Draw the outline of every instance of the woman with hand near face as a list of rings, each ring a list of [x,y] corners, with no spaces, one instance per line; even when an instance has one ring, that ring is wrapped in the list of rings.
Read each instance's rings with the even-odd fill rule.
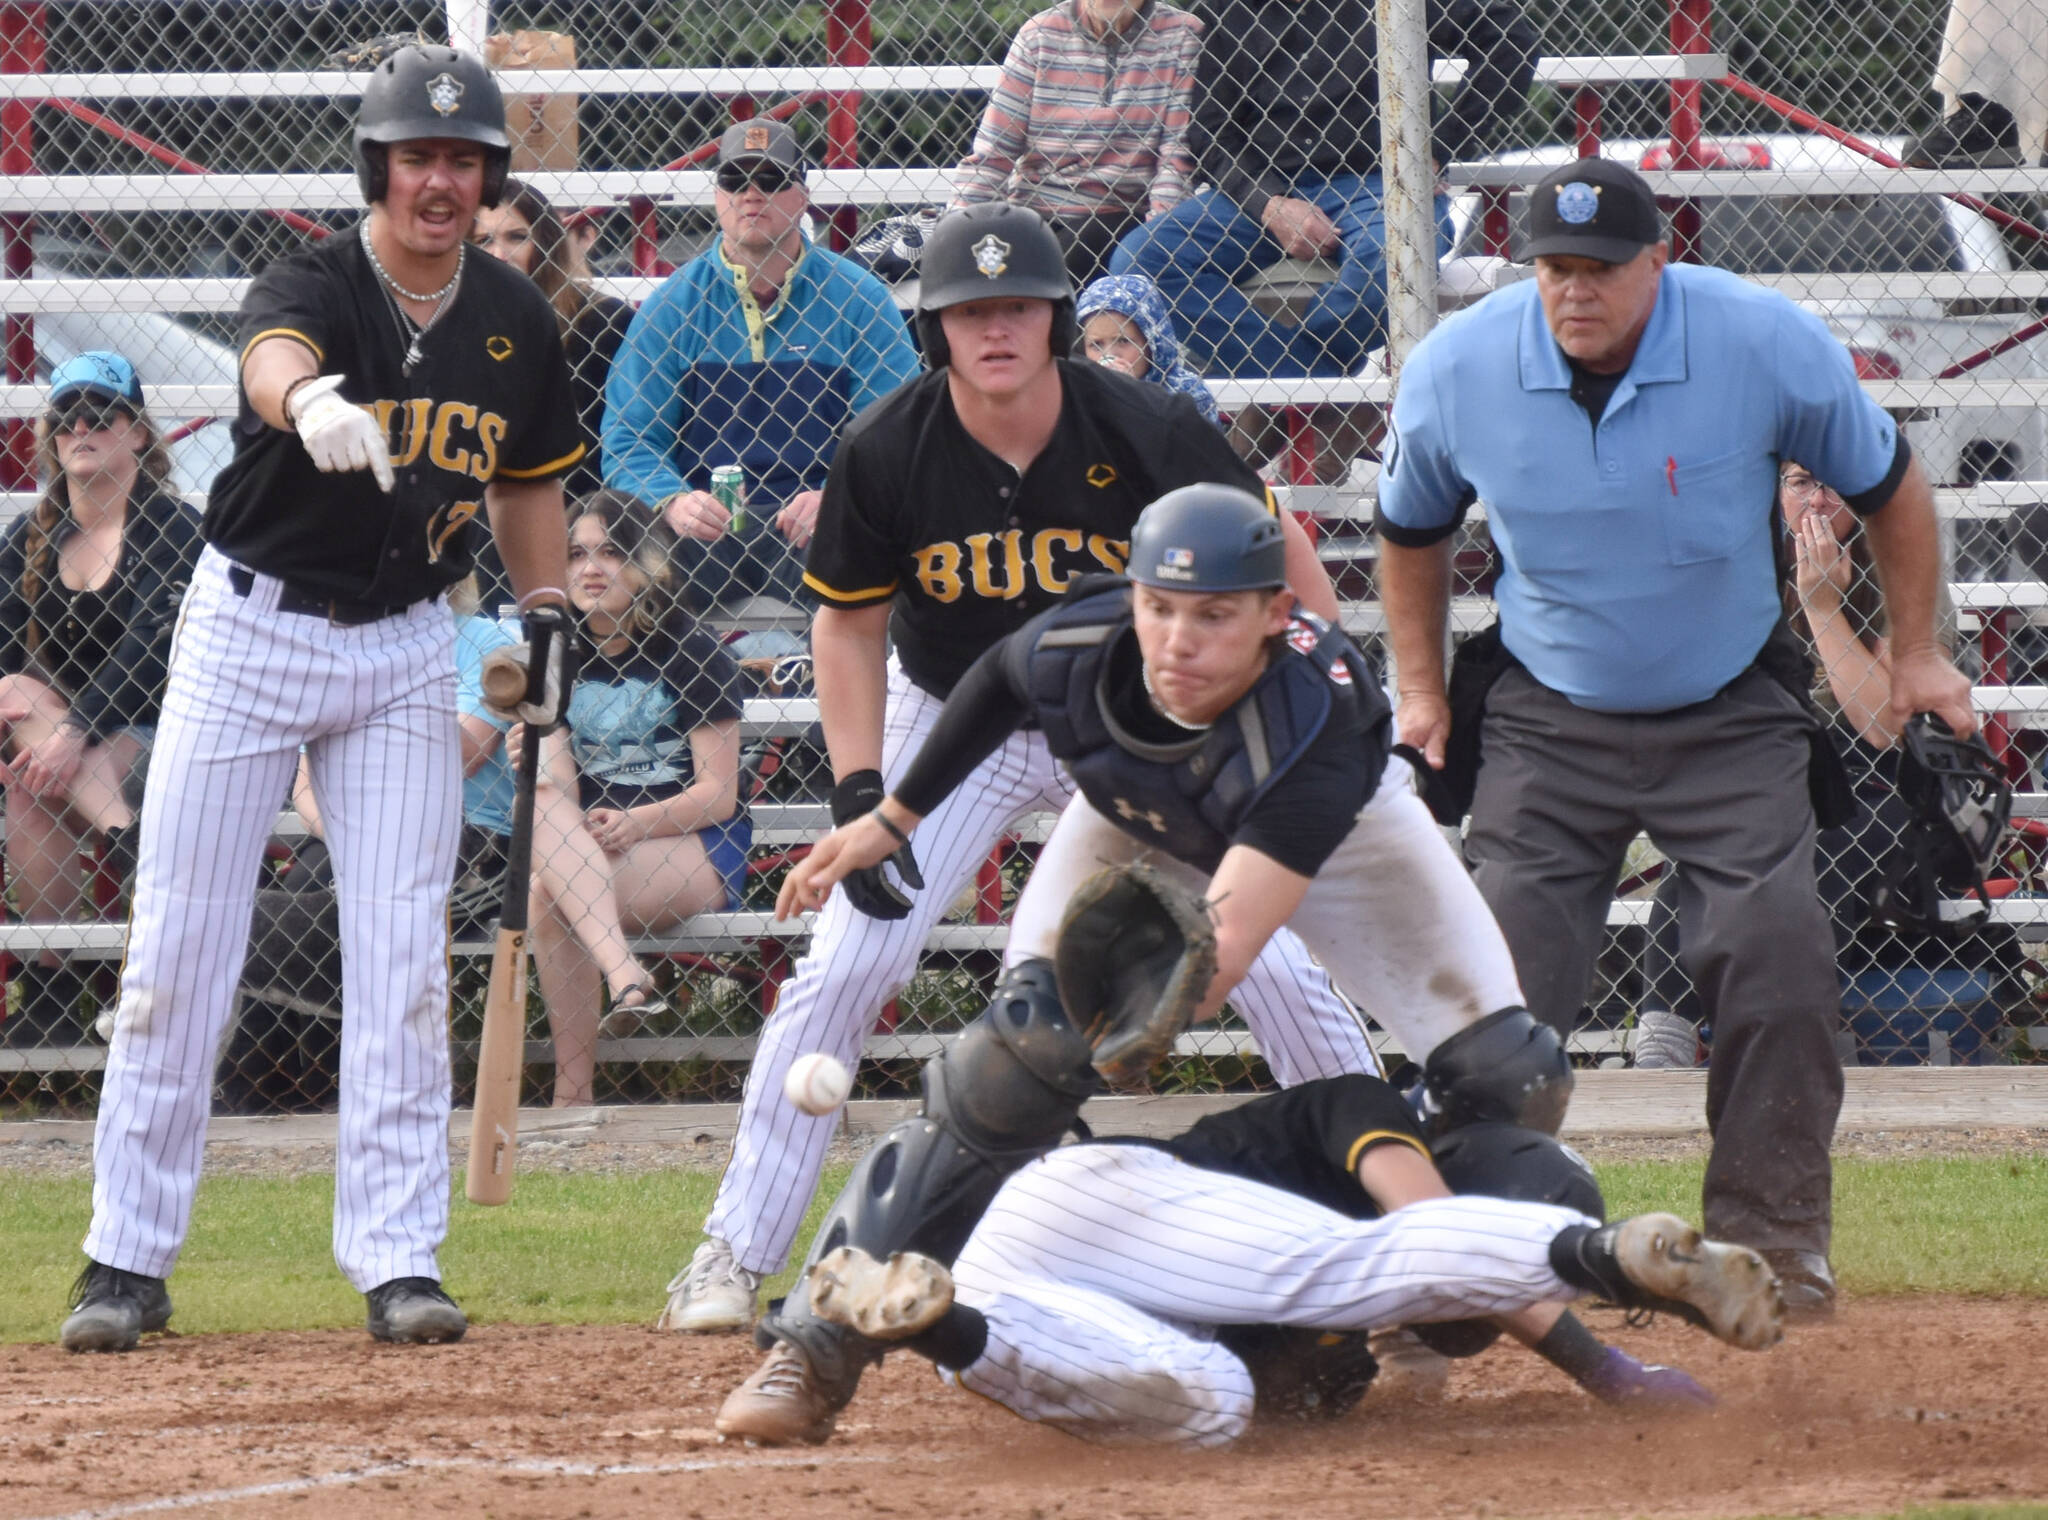
[[[560,881],[536,871],[531,916],[535,958],[557,1048],[556,1106],[590,1102],[598,1019],[600,969],[575,936],[571,894],[609,892],[626,934],[662,933],[700,912],[737,906],[744,883],[752,829],[739,799],[738,670],[728,655],[679,605],[671,562],[673,535],[650,508],[623,493],[602,490],[571,505],[568,590],[588,646],[563,727],[544,744],[541,785],[578,799],[581,826],[601,848],[602,879]],[[629,1032],[648,1004],[615,1005],[611,1034]],[[535,856],[554,847],[542,822],[554,810],[537,802]]]
[[[126,358],[111,352],[87,352],[57,367],[35,436],[43,490],[35,508],[14,522],[0,542],[0,781],[7,793],[6,861],[20,916],[32,922],[71,917],[84,897],[81,845],[97,834],[123,873],[132,862],[130,834],[162,694],[171,635],[200,546],[199,519],[169,487],[169,459],[160,434],[145,412],[142,384]],[[0,1028],[7,1044],[69,1033],[81,978],[50,955],[24,968],[22,1005]]]

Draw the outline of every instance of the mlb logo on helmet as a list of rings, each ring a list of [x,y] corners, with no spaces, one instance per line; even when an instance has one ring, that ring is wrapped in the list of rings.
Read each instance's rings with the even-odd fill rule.
[[[987,278],[995,279],[1007,271],[1011,244],[989,233],[971,247],[977,271]]]
[[[1195,573],[1195,555],[1192,549],[1184,547],[1166,547],[1161,554],[1157,574],[1163,578],[1177,580],[1192,580]]]
[[[459,109],[465,86],[450,73],[444,71],[429,82],[427,86],[428,101],[434,111],[443,116],[453,115]]]

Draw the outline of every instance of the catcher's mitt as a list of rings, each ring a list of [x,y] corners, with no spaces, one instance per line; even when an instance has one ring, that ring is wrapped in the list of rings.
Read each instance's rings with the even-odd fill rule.
[[[1188,1025],[1205,996],[1217,969],[1216,938],[1203,903],[1150,866],[1134,863],[1108,867],[1089,878],[1074,895],[1063,917],[1054,965],[1060,997],[1073,1024],[1090,1043],[1094,1068],[1113,1086],[1140,1082]]]

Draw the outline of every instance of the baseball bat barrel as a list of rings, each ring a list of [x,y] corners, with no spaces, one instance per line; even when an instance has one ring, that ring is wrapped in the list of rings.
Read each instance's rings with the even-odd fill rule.
[[[465,1192],[471,1203],[501,1205],[510,1197],[516,1158],[519,1092],[522,1078],[526,1019],[528,899],[531,862],[534,803],[540,745],[538,734],[530,726],[516,763],[512,830],[507,846],[499,927],[493,954],[479,1055]]]
[[[507,711],[514,709],[525,699],[529,686],[528,655],[525,645],[496,649],[485,656],[482,667],[481,684],[484,697],[490,706]]]

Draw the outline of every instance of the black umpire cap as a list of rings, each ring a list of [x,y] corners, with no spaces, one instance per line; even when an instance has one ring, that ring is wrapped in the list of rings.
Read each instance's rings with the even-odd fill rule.
[[[1577,160],[1545,176],[1530,193],[1528,259],[1549,255],[1586,257],[1609,263],[1625,263],[1635,258],[1643,248],[1664,240],[1662,218],[1651,188],[1640,175],[1617,161],[1595,157]]]
[[[1206,483],[1181,487],[1158,498],[1144,509],[1134,526],[1126,573],[1133,582],[1162,589],[1207,593],[1275,589],[1286,585],[1285,544],[1280,522],[1256,496],[1234,486]]]

